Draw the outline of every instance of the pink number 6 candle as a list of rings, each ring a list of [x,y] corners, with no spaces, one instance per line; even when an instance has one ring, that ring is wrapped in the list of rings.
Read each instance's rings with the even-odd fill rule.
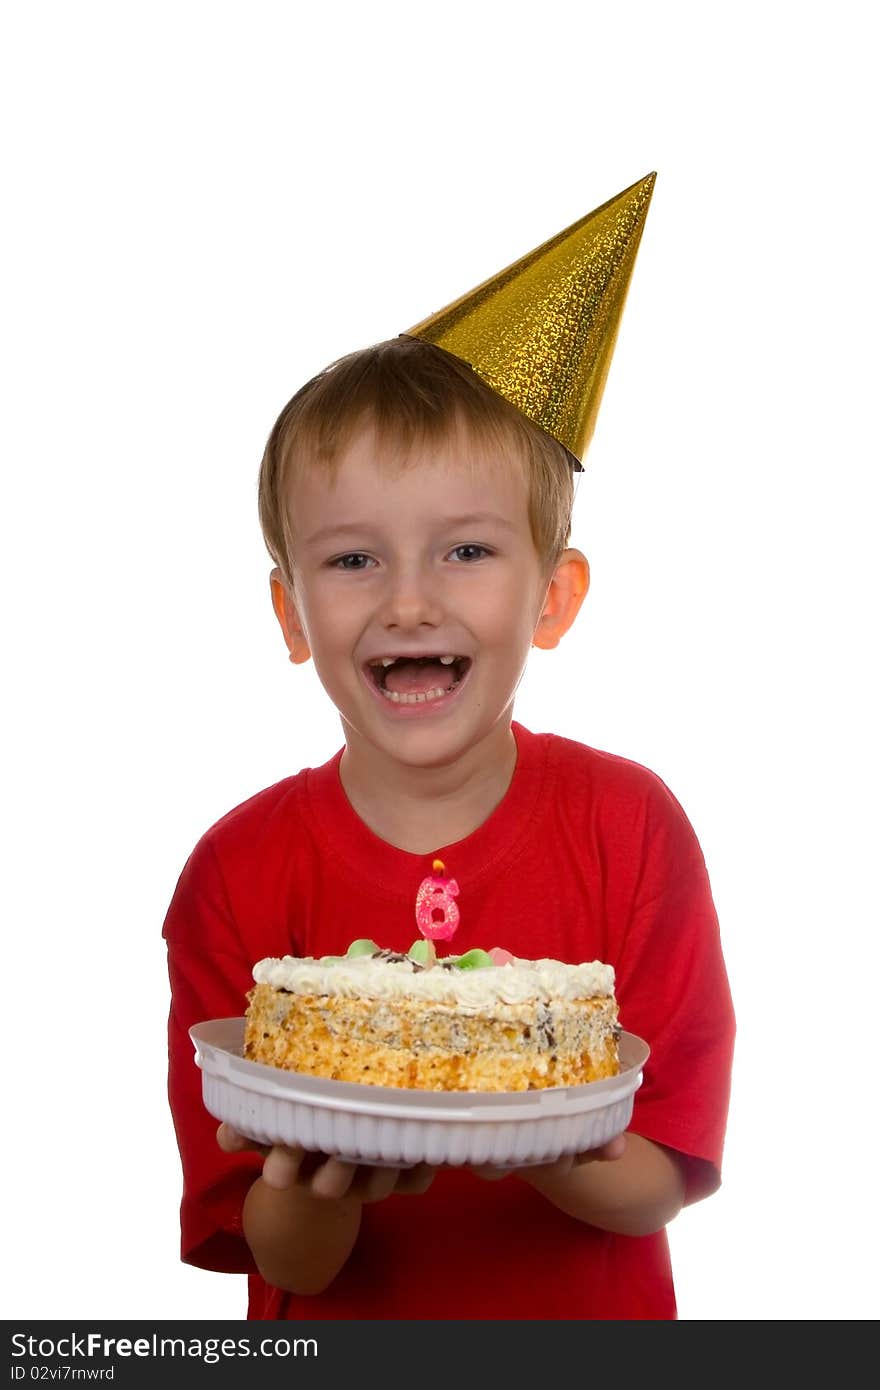
[[[459,887],[455,879],[444,876],[445,864],[437,858],[432,865],[433,873],[423,879],[417,891],[415,910],[417,924],[422,935],[430,940],[448,940],[453,936],[459,923],[460,913],[454,898],[459,894]]]

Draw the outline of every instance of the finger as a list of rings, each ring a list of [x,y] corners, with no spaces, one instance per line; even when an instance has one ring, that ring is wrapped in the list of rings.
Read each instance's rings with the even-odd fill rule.
[[[406,1195],[421,1195],[426,1192],[433,1182],[437,1169],[429,1164],[421,1163],[410,1169],[401,1170],[395,1188],[395,1194]]]
[[[225,1122],[222,1122],[216,1131],[216,1140],[220,1148],[227,1153],[239,1152],[246,1147],[246,1139]]]
[[[262,1179],[267,1186],[277,1190],[284,1190],[294,1186],[298,1180],[304,1156],[304,1150],[299,1147],[287,1147],[276,1145],[271,1148],[263,1166]]]
[[[357,1165],[331,1156],[317,1168],[311,1179],[310,1190],[313,1196],[332,1199],[337,1199],[347,1195],[357,1172]]]
[[[576,1165],[597,1161],[612,1161],[621,1157],[626,1149],[626,1136],[621,1134],[599,1147],[574,1156],[574,1161]]]
[[[232,1154],[247,1151],[253,1151],[268,1154],[271,1146],[261,1144],[242,1135],[228,1124],[223,1121],[216,1131],[216,1139],[219,1146],[224,1152]]]
[[[351,1190],[365,1203],[381,1201],[388,1197],[395,1188],[401,1174],[401,1169],[390,1167],[374,1167],[368,1170],[365,1166],[360,1169]]]
[[[487,1164],[474,1166],[470,1169],[475,1175],[485,1181],[491,1182],[498,1181],[508,1176],[513,1169],[505,1167],[500,1167],[493,1165]]]

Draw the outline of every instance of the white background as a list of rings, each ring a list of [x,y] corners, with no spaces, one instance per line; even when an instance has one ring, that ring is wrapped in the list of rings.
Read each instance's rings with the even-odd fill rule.
[[[678,1218],[670,1230],[682,1319],[860,1319],[876,1317],[877,736],[876,727],[877,213],[875,71],[866,4],[460,4],[102,4],[6,6],[2,38],[3,216],[4,928],[6,973],[5,1316],[22,1318],[243,1317],[245,1280],[192,1270],[178,1263],[179,1166],[164,1089],[167,988],[161,921],[186,855],[210,823],[258,788],[332,755],[340,727],[310,668],[291,667],[272,616],[254,496],[258,461],[275,414],[301,382],[339,354],[402,331],[651,171],[659,176],[575,518],[574,539],[592,559],[593,587],[577,625],[558,652],[533,654],[516,709],[520,720],[644,762],[668,782],[694,822],[710,868],[740,1024],[723,1190]]]

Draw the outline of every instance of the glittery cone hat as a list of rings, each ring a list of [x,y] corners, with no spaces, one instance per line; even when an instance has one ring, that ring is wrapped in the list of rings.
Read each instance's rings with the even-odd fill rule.
[[[433,344],[466,361],[490,387],[565,446],[577,460],[583,459],[593,431],[656,175],[652,173],[446,308],[408,330],[406,334]]]

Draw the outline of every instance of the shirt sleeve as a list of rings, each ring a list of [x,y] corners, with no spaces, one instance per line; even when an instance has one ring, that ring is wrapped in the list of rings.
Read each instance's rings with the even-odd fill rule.
[[[168,1095],[183,1171],[183,1190],[181,1206],[181,1260],[200,1267],[223,1272],[254,1273],[257,1269],[242,1230],[242,1206],[246,1193],[262,1169],[262,1157],[254,1152],[226,1156],[215,1142],[218,1123],[203,1105],[201,1077],[188,1029],[208,1019],[242,1016],[246,1006],[246,993],[252,986],[251,967],[234,922],[216,855],[209,839],[201,840],[183,868],[162,929],[167,944],[171,997],[168,1031]]]
[[[720,1186],[722,1157],[729,1102],[735,1023],[718,922],[707,872],[698,841],[680,805],[661,782],[648,804],[634,904],[616,956],[616,990],[622,1028],[645,1039],[651,1050],[635,1100],[631,1130],[672,1149],[684,1158],[687,1203],[708,1195]]]

